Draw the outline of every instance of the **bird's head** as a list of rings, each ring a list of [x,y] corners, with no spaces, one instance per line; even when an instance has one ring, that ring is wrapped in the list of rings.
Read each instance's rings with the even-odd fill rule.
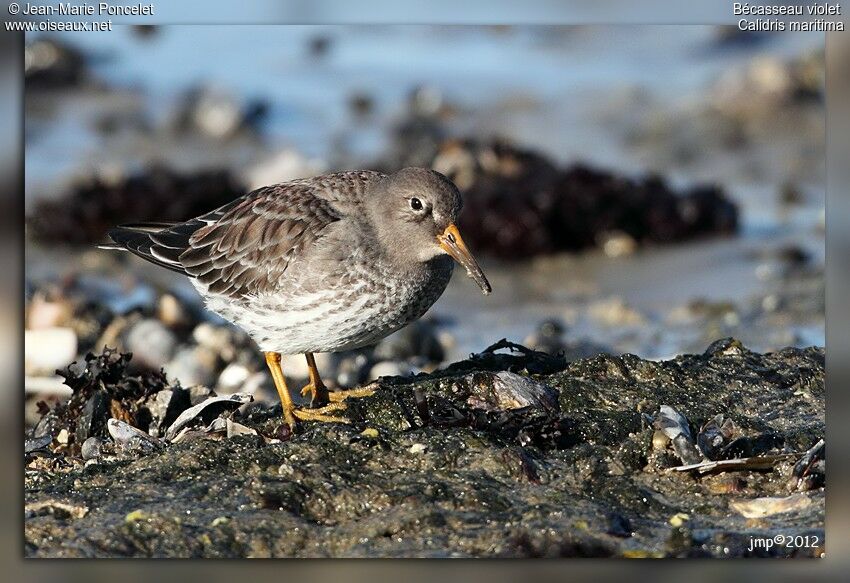
[[[455,223],[462,207],[462,198],[457,188],[448,178],[437,172],[422,168],[405,168],[382,179],[367,198],[367,205],[384,247],[397,257],[403,256],[410,260],[426,262],[442,255],[449,255],[462,266],[485,294],[491,293],[491,287],[476,260],[466,246]]]

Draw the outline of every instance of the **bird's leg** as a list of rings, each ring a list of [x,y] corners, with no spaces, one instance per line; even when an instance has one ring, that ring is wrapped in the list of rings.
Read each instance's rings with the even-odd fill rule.
[[[345,408],[343,403],[332,403],[321,409],[305,410],[295,408],[292,400],[280,365],[281,355],[275,352],[266,352],[266,361],[272,375],[282,405],[284,420],[293,430],[297,424],[297,419],[308,421],[340,422],[347,423],[349,419],[330,416],[325,413],[332,411]]]
[[[318,408],[327,405],[329,401],[328,390],[321,379],[319,373],[313,354],[308,351],[305,355],[308,365],[309,383],[301,389],[301,395],[304,396],[311,393],[311,407]]]
[[[313,395],[309,406],[326,411],[334,411],[340,409],[345,409],[344,401],[349,398],[354,397],[367,397],[376,391],[370,387],[364,387],[342,391],[337,390],[330,393],[319,375],[319,367],[316,366],[316,360],[313,356],[313,352],[305,352],[304,355],[307,359],[307,370],[310,377],[310,382],[305,385],[301,390],[301,396],[305,397],[309,394]]]
[[[281,355],[276,352],[266,352],[265,354],[267,365],[270,371],[282,405],[284,419],[289,426],[294,429],[296,425],[296,420],[294,414],[295,409],[280,365],[281,359]]]

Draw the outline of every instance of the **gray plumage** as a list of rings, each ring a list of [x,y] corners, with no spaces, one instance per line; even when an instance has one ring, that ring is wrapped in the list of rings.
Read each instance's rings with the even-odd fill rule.
[[[390,175],[367,171],[344,172],[263,187],[198,218],[175,224],[160,223],[122,226],[108,232],[115,245],[154,263],[188,276],[211,310],[246,330],[263,350],[289,354],[346,350],[371,344],[421,316],[441,296],[451,278],[455,256],[488,294],[489,285],[461,241],[449,233],[462,207],[460,194],[452,183],[442,175],[426,169],[409,168]]]

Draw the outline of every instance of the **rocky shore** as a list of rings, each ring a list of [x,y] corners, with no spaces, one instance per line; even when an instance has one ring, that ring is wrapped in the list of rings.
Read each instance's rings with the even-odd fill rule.
[[[241,393],[219,398],[199,388],[184,388],[155,373],[128,374],[128,356],[108,351],[64,372],[73,395],[67,405],[42,406],[43,419],[28,434],[25,485],[25,553],[32,557],[315,557],[468,556],[491,557],[590,556],[663,557],[820,556],[824,547],[824,350],[788,349],[768,354],[751,353],[733,338],[713,343],[704,353],[656,363],[630,355],[605,355],[569,362],[561,355],[536,352],[505,341],[431,374],[377,379],[362,396],[345,400],[347,424],[306,424],[294,433],[281,423],[279,406],[269,407]],[[818,542],[807,548],[753,548],[751,538],[780,534],[816,537]]]

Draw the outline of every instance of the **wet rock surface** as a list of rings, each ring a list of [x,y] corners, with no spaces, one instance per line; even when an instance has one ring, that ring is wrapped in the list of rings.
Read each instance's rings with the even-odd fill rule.
[[[82,557],[445,556],[788,556],[788,549],[750,549],[750,537],[795,534],[820,537],[819,547],[795,549],[797,556],[817,556],[824,550],[824,349],[787,349],[767,354],[753,353],[731,338],[713,343],[705,352],[656,363],[630,355],[604,355],[568,363],[560,353],[546,354],[505,342],[432,374],[379,379],[371,396],[345,400],[350,425],[306,423],[294,434],[280,423],[280,409],[231,395],[237,407],[197,406],[216,397],[209,393],[174,404],[174,414],[186,416],[191,405],[210,413],[185,421],[180,440],[149,435],[138,413],[146,401],[168,410],[174,397],[158,399],[156,393],[181,389],[142,382],[129,395],[115,390],[127,381],[124,356],[94,357],[88,371],[68,378],[75,388],[70,405],[44,412],[56,432],[33,431],[27,441],[25,548],[28,556]],[[76,427],[87,414],[95,434],[79,442]],[[112,399],[108,413],[89,405],[103,390]],[[696,459],[716,466],[705,472],[682,467]],[[120,411],[137,411],[117,421]]]

